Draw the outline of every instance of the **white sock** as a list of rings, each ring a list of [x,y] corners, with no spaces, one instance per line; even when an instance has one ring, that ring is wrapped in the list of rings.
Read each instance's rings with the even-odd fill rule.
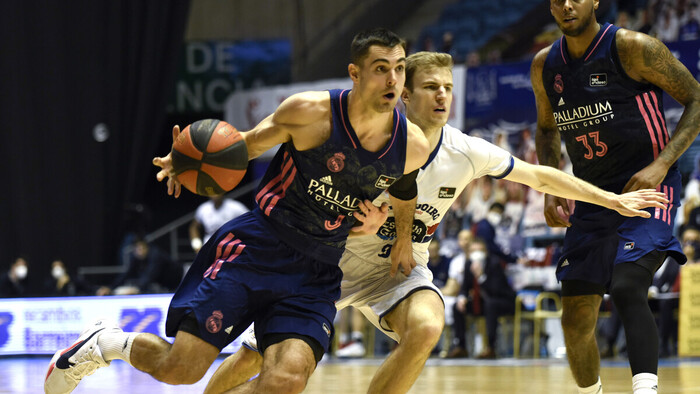
[[[578,393],[581,394],[603,394],[603,390],[601,381],[599,377],[597,382],[594,384],[590,386],[582,388],[583,387],[578,387]]]
[[[654,374],[650,373],[640,373],[633,376],[632,380],[633,386],[633,394],[656,394],[658,390],[658,376]]]
[[[363,342],[363,333],[360,331],[353,331],[351,335],[352,340],[356,342]]]
[[[110,361],[116,359],[120,359],[125,361],[131,365],[130,358],[132,345],[135,338],[139,333],[116,331],[118,332],[105,332],[99,336],[97,342],[105,361]]]

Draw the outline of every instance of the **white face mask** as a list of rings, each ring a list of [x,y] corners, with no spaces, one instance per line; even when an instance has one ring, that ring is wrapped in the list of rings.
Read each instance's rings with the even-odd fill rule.
[[[474,251],[469,254],[469,259],[473,262],[482,262],[484,261],[486,257],[486,253],[483,251]]]
[[[22,280],[26,278],[28,271],[28,269],[26,265],[19,265],[14,269],[15,275],[19,280]]]
[[[62,267],[58,266],[52,268],[52,273],[51,273],[53,278],[58,279],[64,276],[65,272],[65,271]]]
[[[489,212],[486,217],[487,221],[494,227],[499,225],[501,221],[502,217],[502,215],[498,213],[494,212]]]

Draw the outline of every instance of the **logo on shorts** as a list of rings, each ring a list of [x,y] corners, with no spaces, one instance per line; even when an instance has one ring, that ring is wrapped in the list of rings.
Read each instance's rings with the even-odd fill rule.
[[[452,198],[455,196],[456,188],[448,187],[441,187],[439,190],[438,198]]]
[[[554,87],[553,85],[555,91],[560,94],[563,92],[564,88],[563,80],[561,74],[557,74],[555,77],[554,83]]]
[[[564,267],[569,265],[570,263],[569,264],[568,259],[565,259],[560,266],[560,267]]]
[[[322,327],[323,329],[326,333],[329,338],[330,338],[331,334],[331,331],[329,327],[326,323],[323,323]]]
[[[607,84],[607,74],[605,73],[601,73],[597,74],[591,74],[590,77],[590,83],[589,83],[591,87],[604,86],[608,85]]]
[[[380,175],[375,184],[375,188],[376,187],[380,189],[385,189],[391,186],[396,180],[396,178],[384,175]]]
[[[215,310],[210,317],[207,318],[205,325],[207,330],[211,333],[216,333],[220,331],[222,327],[222,321],[223,315],[221,311]]]
[[[332,157],[328,159],[327,164],[328,169],[332,172],[336,173],[341,171],[344,167],[344,161],[346,157],[343,153],[335,153]]]
[[[635,243],[633,242],[626,242],[624,246],[624,250],[631,250],[635,248]]]

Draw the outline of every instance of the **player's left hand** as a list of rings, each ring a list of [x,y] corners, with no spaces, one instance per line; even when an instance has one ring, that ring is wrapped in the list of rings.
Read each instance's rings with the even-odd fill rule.
[[[360,202],[358,207],[359,211],[354,212],[354,217],[358,220],[358,224],[351,229],[351,233],[355,235],[361,235],[376,234],[380,227],[386,220],[388,216],[388,209],[389,205],[385,202],[379,207],[375,206],[370,200],[365,200]]]
[[[160,182],[167,177],[168,195],[174,195],[175,198],[179,197],[181,190],[181,185],[174,171],[172,163],[172,151],[164,157],[155,157],[152,162],[156,166],[160,167],[162,169],[156,175],[158,182]],[[180,133],[179,125],[174,125],[172,133],[174,143]]]
[[[408,276],[414,267],[417,265],[413,256],[413,246],[410,237],[404,237],[400,238],[397,238],[391,250],[390,258],[391,260],[391,264],[390,277],[395,277],[400,265],[403,274]]]
[[[622,194],[616,201],[616,205],[613,209],[622,215],[630,217],[637,216],[648,218],[652,215],[642,209],[649,208],[656,208],[667,209],[669,201],[663,193],[658,192],[653,189],[644,189]]]
[[[636,173],[632,176],[623,189],[623,193],[644,189],[655,189],[663,180],[666,176],[669,169],[658,160],[655,160],[647,166]]]

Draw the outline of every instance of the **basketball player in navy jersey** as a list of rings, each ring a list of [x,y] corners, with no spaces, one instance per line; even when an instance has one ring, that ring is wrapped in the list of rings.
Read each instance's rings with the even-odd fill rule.
[[[254,321],[264,359],[260,378],[237,388],[237,392],[294,393],[302,391],[320,359],[329,346],[342,274],[338,264],[349,233],[375,232],[386,217],[387,206],[376,208],[370,202],[388,188],[393,206],[397,211],[397,243],[392,251],[393,275],[400,269],[408,276],[415,264],[412,253],[411,232],[417,192],[415,179],[418,168],[427,161],[428,143],[421,130],[395,109],[405,81],[405,42],[389,30],[377,29],[357,34],[351,46],[351,61],[348,70],[353,83],[352,90],[299,93],[285,100],[275,112],[250,131],[242,133],[250,159],[282,143],[260,185],[256,208],[223,225],[201,249],[170,304],[165,333],[175,337],[173,345],[152,334],[123,333],[117,326],[100,321],[84,332],[73,347],[56,353],[50,365],[45,384],[46,393],[65,393],[73,390],[82,377],[118,358],[164,382],[171,384],[191,384],[200,380],[219,353]],[[157,175],[159,182],[167,177],[168,193],[178,197],[181,187],[173,171],[170,154],[153,162],[162,169]],[[177,138],[180,130],[175,126],[172,137]]]
[[[545,216],[549,225],[554,227],[569,226],[565,237],[563,255],[558,263],[557,276],[562,284],[563,306],[562,326],[571,370],[581,393],[602,393],[599,375],[600,359],[595,337],[596,320],[603,294],[609,291],[624,323],[635,394],[657,392],[658,339],[656,326],[647,302],[647,292],[655,272],[667,256],[682,264],[686,261],[679,243],[672,235],[676,210],[680,203],[681,179],[676,162],[697,136],[700,125],[700,86],[690,73],[661,42],[647,35],[619,28],[609,24],[600,25],[595,18],[598,0],[551,0],[549,8],[564,36],[536,55],[531,66],[531,79],[536,98],[538,118],[536,144],[540,164],[557,167],[560,157],[560,145],[563,138],[572,161],[574,175],[607,190],[618,193],[653,187],[666,194],[670,203],[666,210],[650,209],[652,219],[627,218],[589,204],[577,202],[572,215],[565,200],[547,194],[545,201]],[[662,90],[686,107],[671,139],[664,117]]]
[[[430,157],[417,176],[418,198],[413,227],[413,252],[418,265],[406,276],[390,277],[391,264],[387,253],[395,239],[391,212],[388,220],[377,233],[349,239],[340,264],[343,274],[341,297],[336,304],[339,309],[349,306],[357,307],[378,329],[399,343],[377,370],[369,385],[368,392],[385,394],[406,393],[417,379],[443,331],[445,307],[440,290],[432,283],[432,275],[428,267],[428,247],[440,222],[469,182],[483,176],[492,176],[524,184],[542,191],[602,205],[628,216],[650,217],[649,213],[640,209],[648,207],[662,207],[668,202],[662,194],[647,190],[620,195],[604,191],[560,171],[544,166],[531,165],[514,157],[508,152],[480,138],[469,136],[447,124],[452,102],[452,57],[447,53],[419,52],[408,57],[406,63],[406,85],[402,95],[408,119],[420,126],[430,143]],[[243,347],[219,366],[205,390],[205,394],[218,394],[245,382],[259,371],[263,358],[255,350],[255,336],[244,335]],[[381,205],[389,199],[383,193],[373,204]]]

